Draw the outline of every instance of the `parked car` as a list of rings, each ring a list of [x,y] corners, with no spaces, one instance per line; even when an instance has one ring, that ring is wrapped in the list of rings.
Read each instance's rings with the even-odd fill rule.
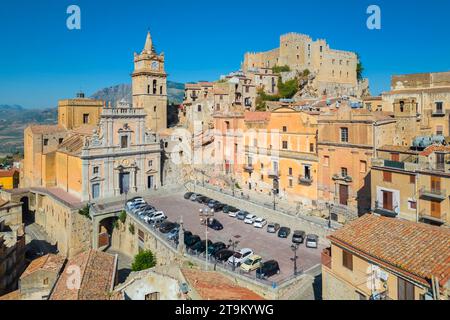
[[[306,247],[309,248],[318,248],[319,237],[318,236],[313,234],[308,234],[306,238]]]
[[[252,224],[256,221],[257,217],[256,215],[250,214],[246,216],[244,222],[246,223],[244,224],[254,225]]]
[[[131,200],[127,201],[127,204],[126,204],[128,208],[131,208],[129,207],[134,206],[138,204],[146,203],[144,199],[140,197],[135,197],[137,198],[129,199]]]
[[[185,230],[184,233],[184,238],[185,240],[190,237],[193,236],[192,232]]]
[[[194,194],[191,195],[190,200],[194,202],[197,201],[197,197],[201,195],[199,195],[194,193]]]
[[[197,243],[201,241],[201,239],[200,237],[196,235],[193,235],[189,237],[186,239],[185,237],[185,244],[187,248],[191,248]]]
[[[255,228],[260,228],[260,229],[264,228],[264,227],[267,223],[267,221],[263,218],[257,218],[254,223],[255,224],[253,224]]]
[[[155,224],[161,223],[167,219],[166,215],[161,211],[157,211],[151,218],[150,217],[148,223]]]
[[[143,210],[147,205],[148,204],[142,203],[141,203],[137,205],[132,207],[131,210],[132,213],[137,214],[138,212]]]
[[[221,262],[226,261],[235,253],[233,251],[226,249],[222,249],[215,253],[214,257],[216,260]]]
[[[238,214],[239,211],[230,211],[228,214],[229,217],[236,218]]]
[[[306,234],[304,231],[294,231],[292,239],[292,242],[296,244],[300,244],[304,243]]]
[[[207,197],[205,196],[199,195],[201,196],[197,196],[196,201],[199,203],[204,203],[205,199],[207,199]]]
[[[213,208],[215,212],[223,211],[223,210],[226,205],[222,203],[216,203]]]
[[[267,228],[267,232],[270,233],[277,233],[280,228],[280,225],[277,223],[269,223]]]
[[[194,193],[193,192],[189,192],[184,195],[184,199],[189,200],[192,196]]]
[[[192,250],[198,254],[204,253],[206,250],[206,243],[209,243],[208,244],[208,246],[212,246],[213,244],[211,240],[205,241],[207,240],[205,240],[197,242],[194,246],[191,247],[191,251]]]
[[[241,265],[240,269],[246,272],[250,272],[255,270],[259,268],[262,264],[262,257],[257,255],[252,255],[246,259]]]
[[[236,217],[239,221],[240,220],[244,221],[245,219],[249,214],[248,212],[244,211],[242,211],[242,210],[238,212]]]
[[[222,250],[227,248],[227,246],[222,242],[217,242],[210,246],[208,248],[208,254],[212,256],[213,256],[218,252]]]
[[[165,221],[160,225],[159,230],[161,233],[166,234],[173,230],[174,229],[179,228],[179,224],[168,221]]]
[[[208,222],[208,227],[214,230],[218,231],[223,230],[223,225],[216,219],[210,219]]]
[[[223,209],[223,212],[227,214],[232,212],[236,212],[235,213],[239,211],[240,210],[232,206],[226,205],[225,205]]]
[[[291,232],[290,228],[286,227],[281,227],[278,232],[278,237],[281,238],[288,238]]]
[[[178,239],[179,235],[179,232],[180,230],[178,226],[177,228],[175,228],[169,232],[168,232],[166,236],[168,240],[174,240]]]
[[[249,256],[253,255],[253,250],[252,250],[248,248],[243,248],[245,249],[241,249],[239,252],[235,252],[228,260],[229,265],[233,265],[233,264],[237,267],[239,267]]]
[[[217,200],[210,200],[207,205],[208,205],[209,208],[213,209],[216,204],[219,203]]]
[[[264,262],[261,266],[260,268],[256,269],[256,277],[259,279],[264,279],[280,273],[280,270],[278,262],[274,260],[269,260],[271,261]]]

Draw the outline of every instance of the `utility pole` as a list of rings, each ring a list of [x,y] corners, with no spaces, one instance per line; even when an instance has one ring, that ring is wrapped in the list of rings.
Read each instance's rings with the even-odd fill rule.
[[[208,253],[208,226],[210,218],[214,217],[214,211],[212,210],[211,209],[211,213],[209,209],[201,209],[199,210],[200,214],[200,220],[205,223],[205,239],[206,243],[205,260],[205,271],[208,271],[208,262],[209,258]]]
[[[297,263],[298,257],[297,255],[298,245],[294,244],[291,247],[291,249],[294,253],[294,257],[290,260],[294,262],[294,276],[297,276],[298,272],[297,267]]]
[[[235,257],[234,253],[236,252],[236,247],[239,243],[239,241],[235,241],[231,239],[229,240],[229,244],[232,248],[233,252],[233,262],[232,269],[234,273],[235,270]]]

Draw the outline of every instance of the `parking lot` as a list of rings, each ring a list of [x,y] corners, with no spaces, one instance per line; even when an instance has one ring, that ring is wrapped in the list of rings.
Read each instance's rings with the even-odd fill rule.
[[[221,242],[228,244],[230,239],[234,240],[239,242],[237,249],[248,248],[252,249],[254,253],[262,257],[263,261],[272,260],[278,261],[281,270],[280,274],[270,277],[270,281],[281,282],[293,275],[294,271],[294,264],[292,260],[294,253],[291,248],[293,229],[288,239],[278,238],[277,234],[269,234],[266,230],[267,226],[262,229],[255,228],[251,225],[247,225],[242,221],[230,217],[223,212],[215,213],[215,218],[223,224],[224,229],[219,232],[208,228],[208,239],[214,242]],[[146,198],[147,202],[165,213],[170,221],[179,223],[182,217],[184,228],[199,236],[205,240],[205,226],[201,225],[200,221],[199,210],[208,208],[202,204],[184,199],[184,193],[179,193],[166,196]],[[321,253],[324,247],[320,244],[318,249],[309,249],[303,244],[299,246],[297,253],[298,258],[297,263],[298,271],[305,271],[320,263]],[[249,212],[253,214],[258,215],[258,212]],[[267,221],[276,223],[278,221]]]

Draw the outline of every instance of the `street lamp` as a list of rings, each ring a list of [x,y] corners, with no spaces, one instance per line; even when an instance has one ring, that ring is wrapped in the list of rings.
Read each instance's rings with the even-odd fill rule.
[[[297,262],[298,258],[297,254],[298,246],[297,244],[293,244],[291,247],[291,249],[294,253],[294,257],[290,259],[294,262],[294,276],[297,276]]]
[[[328,224],[328,228],[331,229],[332,227],[332,210],[334,206],[333,204],[327,202],[326,205],[326,206],[329,211]]]
[[[207,272],[208,268],[208,242],[208,229],[209,219],[213,217],[214,217],[214,212],[212,209],[211,211],[208,209],[200,209],[199,212],[201,222],[205,222],[205,240],[206,244],[205,259],[205,269]]]
[[[232,269],[234,273],[235,270],[235,252],[236,248],[239,243],[239,241],[237,241],[230,239],[229,242],[229,246],[232,247],[233,253],[233,262]]]

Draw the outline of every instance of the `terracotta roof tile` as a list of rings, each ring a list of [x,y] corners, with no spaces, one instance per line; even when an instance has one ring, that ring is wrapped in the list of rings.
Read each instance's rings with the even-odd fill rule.
[[[48,134],[61,132],[65,132],[67,131],[64,127],[57,125],[32,125],[29,127],[34,134]]]
[[[65,258],[61,256],[53,254],[48,254],[32,261],[26,269],[21,276],[21,279],[39,270],[43,270],[50,271],[58,273],[60,272],[65,262]]]
[[[116,272],[116,257],[110,254],[94,250],[90,250],[80,254],[69,260],[62,274],[57,282],[54,290],[51,295],[50,300],[108,300],[110,292],[112,291]],[[79,289],[72,289],[68,288],[67,283],[72,283],[68,280],[72,273],[66,271],[71,268],[79,266],[81,281]]]
[[[425,224],[394,219],[367,214],[329,236],[331,241],[347,248],[355,250],[370,259],[378,260],[382,263],[395,268],[400,272],[412,276],[425,283],[429,281],[433,275],[439,279],[441,284],[445,284],[450,278],[450,229],[437,227]]]
[[[264,300],[263,298],[254,292],[246,288],[237,285],[227,278],[217,272],[208,272],[191,269],[182,269],[182,273],[188,282],[204,300]]]
[[[19,172],[20,171],[16,169],[12,169],[10,170],[0,170],[0,177],[13,177],[14,175],[15,174]]]
[[[438,145],[440,146],[435,145],[437,146],[431,146],[427,148],[422,152],[420,154],[421,156],[425,156],[427,157],[433,153],[436,152],[449,152],[450,154],[450,146],[446,146]]]
[[[270,112],[246,112],[245,115],[245,120],[246,122],[250,122],[265,121],[265,122],[270,120],[271,114]]]

